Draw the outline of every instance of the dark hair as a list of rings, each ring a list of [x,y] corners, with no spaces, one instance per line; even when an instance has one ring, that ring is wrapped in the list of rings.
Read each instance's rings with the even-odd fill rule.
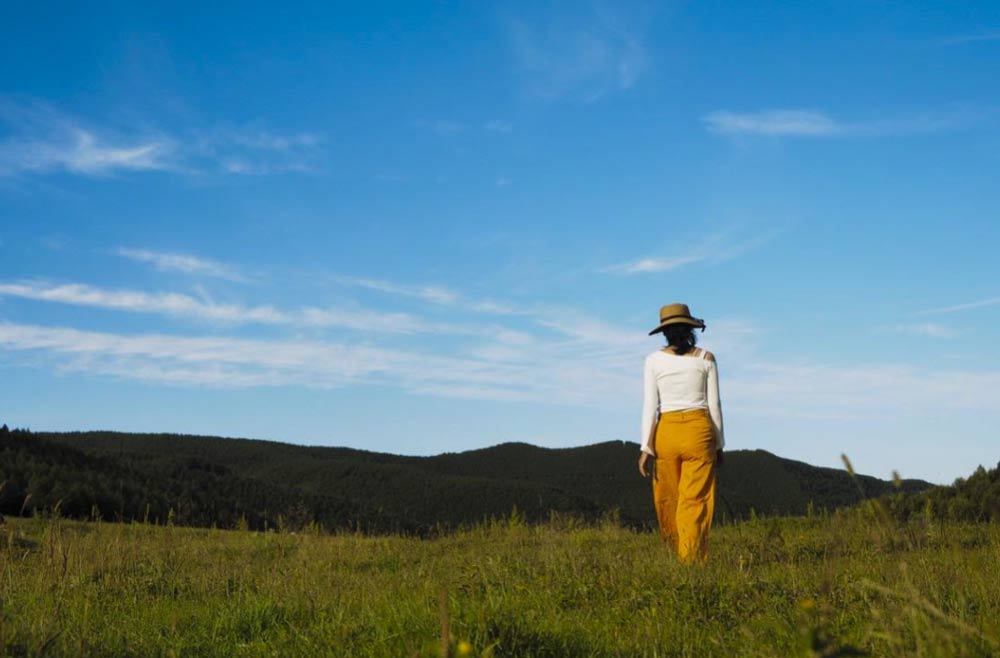
[[[676,354],[682,355],[692,350],[697,345],[697,338],[692,325],[681,323],[667,325],[663,330],[663,333],[669,346],[673,347]]]

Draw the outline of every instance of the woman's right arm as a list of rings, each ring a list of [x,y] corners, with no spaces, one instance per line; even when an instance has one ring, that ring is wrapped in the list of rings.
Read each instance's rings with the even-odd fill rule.
[[[723,420],[719,390],[719,381],[717,364],[713,357],[709,362],[709,366],[707,376],[707,400],[710,418],[712,423],[716,440],[716,447],[718,451],[723,450],[725,444]]]

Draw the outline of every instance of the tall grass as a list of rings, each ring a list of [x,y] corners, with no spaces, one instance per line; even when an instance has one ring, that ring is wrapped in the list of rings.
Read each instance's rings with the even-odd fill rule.
[[[589,527],[561,518],[542,526],[529,526],[515,518],[428,540],[346,534],[250,532],[36,519],[10,519],[0,534],[0,647],[11,656],[402,656],[582,657],[587,656],[1000,656],[1000,527],[923,521],[895,525],[870,505],[857,510],[805,518],[759,519],[713,530],[710,564],[705,568],[683,567],[668,556],[656,535],[625,530],[610,522]]]

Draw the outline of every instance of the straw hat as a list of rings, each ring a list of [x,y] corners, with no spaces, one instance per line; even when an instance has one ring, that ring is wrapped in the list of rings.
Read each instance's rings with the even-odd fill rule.
[[[648,334],[651,335],[663,331],[666,326],[673,324],[686,324],[705,329],[705,322],[701,319],[691,316],[689,308],[686,304],[676,303],[662,306],[660,310],[660,324]]]

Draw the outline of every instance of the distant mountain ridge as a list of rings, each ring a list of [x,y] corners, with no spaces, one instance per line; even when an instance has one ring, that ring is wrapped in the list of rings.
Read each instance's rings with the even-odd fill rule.
[[[425,457],[393,455],[345,448],[304,446],[268,441],[185,435],[100,432],[38,433],[17,430],[0,435],[0,513],[9,514],[52,509],[58,502],[63,515],[128,520],[145,518],[194,525],[227,527],[243,522],[252,527],[317,523],[328,528],[352,528],[373,532],[422,533],[509,516],[515,509],[529,521],[546,520],[553,512],[593,519],[616,510],[624,524],[646,528],[655,525],[649,483],[636,473],[637,444],[613,441],[573,448],[550,449],[523,443],[506,443],[483,449]],[[853,480],[846,472],[785,459],[762,450],[727,451],[725,464],[720,470],[717,521],[739,520],[752,513],[790,515],[854,504],[864,496],[879,496],[896,490],[892,483],[865,475]],[[922,480],[904,480],[902,490],[916,492],[932,486]]]

